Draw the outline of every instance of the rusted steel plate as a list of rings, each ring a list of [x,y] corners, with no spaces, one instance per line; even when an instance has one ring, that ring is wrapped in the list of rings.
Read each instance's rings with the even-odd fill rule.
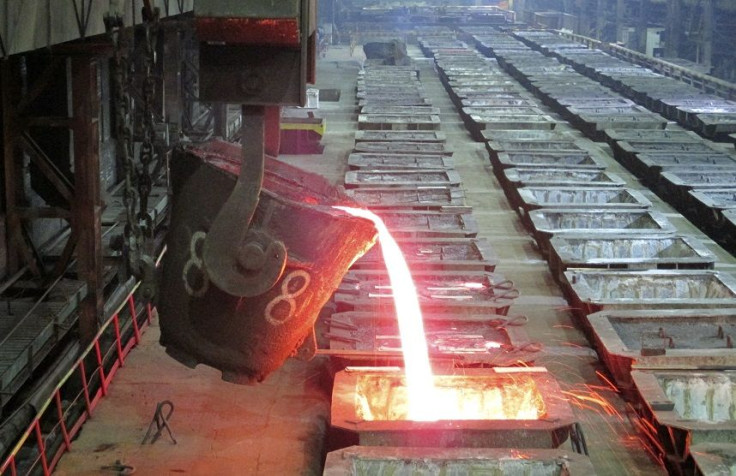
[[[412,273],[421,307],[423,313],[461,315],[477,315],[486,312],[507,315],[510,306],[519,294],[513,283],[499,274],[465,271],[418,271]],[[333,297],[339,312],[351,310],[389,312],[394,309],[393,295],[388,276],[384,270],[355,270],[348,273]]]
[[[531,343],[523,325],[526,320],[523,316],[512,318],[494,314],[474,315],[424,314],[423,319],[430,360],[436,364],[450,364],[454,366],[484,365],[497,366],[513,366],[522,362],[531,363],[542,348],[541,344]],[[327,320],[327,331],[323,338],[329,341],[329,348],[318,352],[322,355],[329,355],[340,366],[361,364],[378,365],[402,365],[403,361],[397,316],[393,313],[382,313],[349,311],[332,314]]]
[[[365,142],[399,142],[442,143],[446,142],[446,134],[441,131],[376,131],[366,130],[355,132],[355,139],[356,143]]]
[[[491,163],[495,169],[499,170],[510,167],[526,167],[563,168],[586,169],[602,170],[607,167],[590,154],[583,152],[561,153],[508,152],[503,152],[490,156]]]
[[[454,162],[452,158],[440,155],[400,154],[363,154],[355,153],[348,156],[348,166],[352,169],[450,169],[454,168]]]
[[[623,231],[619,234],[595,237],[558,235],[551,238],[549,242],[549,254],[548,259],[551,271],[557,278],[562,278],[564,271],[570,268],[645,269],[712,269],[716,259],[714,254],[700,241],[691,236],[660,236],[656,235],[644,236],[630,235]]]
[[[349,188],[361,186],[442,186],[448,185],[453,186],[458,186],[462,183],[459,174],[453,170],[415,171],[392,170],[390,171],[348,171],[345,175],[345,186]]]
[[[450,186],[432,186],[428,187],[418,186],[406,186],[404,187],[360,187],[347,190],[347,195],[371,209],[394,208],[425,210],[436,209],[448,206],[462,206],[465,202],[465,194],[461,188]]]
[[[394,237],[475,237],[478,232],[477,224],[470,210],[466,207],[461,207],[461,211],[456,211],[452,208],[437,211],[433,210],[426,211],[422,210],[397,210],[389,209],[375,211],[382,219]]]
[[[638,369],[706,369],[711,370],[736,368],[736,353],[733,349],[732,339],[736,334],[736,309],[663,309],[634,311],[624,310],[602,311],[588,315],[587,319],[603,359],[618,385],[624,387],[629,387],[633,384],[630,374],[633,364]]]
[[[452,156],[453,152],[443,143],[437,142],[403,142],[397,141],[375,142],[366,142],[357,142],[354,147],[354,152],[365,153],[369,152],[374,153],[409,154],[434,154],[439,155]],[[399,131],[402,132],[410,132],[408,131]],[[421,132],[419,131],[410,131],[413,132]]]
[[[409,266],[412,271],[431,269],[442,270],[484,271],[493,272],[497,263],[497,258],[493,252],[488,241],[482,238],[417,238],[407,239],[399,238],[397,242]],[[354,263],[352,269],[385,269],[386,265],[383,258],[380,244],[376,244],[370,251]]]

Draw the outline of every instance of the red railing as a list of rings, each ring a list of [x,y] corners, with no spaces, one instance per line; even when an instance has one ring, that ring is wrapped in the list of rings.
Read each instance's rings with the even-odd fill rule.
[[[70,449],[73,440],[92,413],[98,403],[107,393],[110,383],[132,349],[140,343],[141,331],[151,322],[152,308],[150,304],[136,305],[135,298],[138,284],[101,328],[93,340],[55,388],[48,400],[38,410],[34,419],[0,466],[0,475],[12,475],[39,474],[50,475],[64,453]]]

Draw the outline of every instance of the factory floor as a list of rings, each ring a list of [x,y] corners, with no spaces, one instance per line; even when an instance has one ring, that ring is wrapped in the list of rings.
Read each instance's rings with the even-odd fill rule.
[[[291,361],[258,386],[239,386],[221,381],[219,371],[201,366],[192,371],[169,358],[158,344],[159,333],[155,320],[138,349],[134,350],[90,420],[57,469],[57,474],[72,475],[116,473],[104,468],[117,462],[134,467],[137,475],[188,474],[226,475],[231,474],[304,475],[321,474],[326,432],[329,426],[330,392],[326,361],[320,357],[309,362]],[[434,106],[442,108],[441,121],[470,205],[482,236],[489,240],[500,260],[496,271],[514,282],[521,293],[510,312],[529,316],[527,330],[531,338],[545,345],[535,364],[549,368],[567,394],[585,433],[591,459],[599,475],[658,475],[665,472],[648,454],[632,421],[633,415],[622,398],[596,373],[605,370],[582,333],[576,329],[564,297],[516,213],[512,210],[492,172],[483,144],[472,141],[428,60],[422,58],[421,80]],[[322,174],[337,184],[344,178],[346,157],[353,145],[356,127],[355,84],[361,57],[350,57],[348,47],[333,47],[318,64],[318,87],[341,89],[340,102],[322,102],[319,114],[327,120],[323,155],[281,157],[288,162]],[[140,445],[159,401],[172,401],[175,410],[168,420],[177,444],[165,432],[154,444]],[[735,270],[734,260],[645,189],[645,195],[684,231],[700,235],[721,258],[720,269]],[[612,159],[606,146],[580,138],[581,144],[606,161],[611,170],[629,178],[633,188],[643,188]],[[419,51],[411,48],[412,55],[419,57]]]

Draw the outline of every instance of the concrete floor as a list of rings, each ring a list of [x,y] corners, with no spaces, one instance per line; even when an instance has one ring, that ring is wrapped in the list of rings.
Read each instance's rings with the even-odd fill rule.
[[[326,431],[328,426],[330,392],[326,361],[318,358],[310,362],[291,361],[257,387],[244,387],[222,382],[218,371],[202,367],[192,371],[169,358],[158,344],[158,329],[155,323],[146,333],[143,344],[133,353],[69,453],[62,459],[57,475],[101,474],[100,468],[118,461],[136,467],[136,474],[266,474],[270,475],[321,474]],[[577,330],[558,286],[517,214],[512,210],[494,176],[482,144],[473,142],[428,61],[423,61],[422,82],[434,105],[441,108],[442,128],[454,153],[456,168],[463,179],[468,205],[472,206],[480,231],[491,243],[500,260],[497,271],[515,282],[521,294],[510,312],[529,316],[527,328],[531,338],[546,345],[536,363],[549,368],[569,397],[585,433],[594,466],[599,475],[651,475],[665,472],[648,456],[631,421],[626,403],[596,374],[604,369],[582,333]],[[355,82],[361,58],[349,56],[348,48],[335,47],[319,62],[318,88],[340,88],[343,94],[339,103],[322,103],[320,112],[328,123],[321,156],[287,156],[284,160],[322,174],[337,184],[342,180],[356,129]],[[165,435],[153,445],[140,446],[156,406],[160,400],[171,400],[176,407],[170,423],[179,444],[174,445]],[[580,142],[608,162],[611,170],[630,178],[633,188],[643,188],[612,159],[606,147],[580,138]],[[723,259],[722,269],[735,270],[734,259],[707,240]],[[645,192],[658,209],[673,213],[650,192]],[[687,221],[676,220],[682,230],[694,231]],[[601,397],[605,403],[596,403],[587,397]],[[418,49],[409,52],[418,56]]]

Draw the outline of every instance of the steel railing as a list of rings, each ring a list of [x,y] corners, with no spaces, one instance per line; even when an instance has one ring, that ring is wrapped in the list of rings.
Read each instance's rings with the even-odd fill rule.
[[[50,397],[38,408],[34,419],[7,455],[0,455],[4,458],[0,467],[0,475],[12,475],[39,474],[50,475],[64,453],[71,448],[72,442],[101,399],[107,394],[110,383],[132,349],[140,343],[142,330],[150,324],[153,310],[150,304],[136,305],[136,292],[140,286],[137,283],[107,321],[103,324],[93,340],[86,348],[54,389]]]

